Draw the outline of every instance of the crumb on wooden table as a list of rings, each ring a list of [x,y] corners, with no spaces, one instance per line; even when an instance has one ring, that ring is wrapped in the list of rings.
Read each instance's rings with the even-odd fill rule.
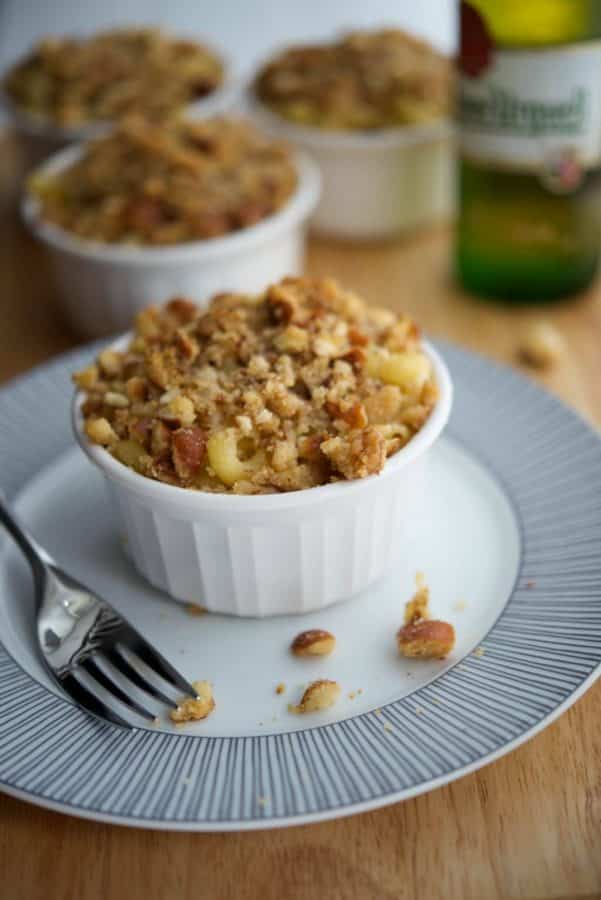
[[[522,337],[518,349],[518,354],[521,361],[532,367],[543,370],[550,369],[559,364],[566,351],[564,339],[561,334],[553,324],[546,320],[538,320],[531,325]]]

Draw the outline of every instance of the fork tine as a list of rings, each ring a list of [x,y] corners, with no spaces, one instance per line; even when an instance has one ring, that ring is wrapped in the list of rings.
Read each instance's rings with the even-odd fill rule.
[[[80,667],[84,669],[94,680],[124,704],[137,713],[150,721],[155,721],[158,717],[133,699],[111,678],[101,669],[93,658],[89,657],[79,663]]]
[[[121,717],[107,706],[104,702],[97,697],[71,674],[65,674],[58,677],[59,682],[67,693],[75,700],[77,704],[96,717],[109,721],[118,726],[128,730],[133,730],[134,726]]]
[[[103,654],[111,664],[123,675],[139,688],[154,697],[160,700],[173,708],[177,708],[177,704],[174,700],[158,689],[150,682],[145,679],[127,660],[115,647],[104,649]]]
[[[196,699],[198,695],[192,685],[155,649],[150,645],[132,628],[127,635],[126,641],[120,635],[120,639],[124,646],[133,653],[138,655],[149,667],[170,683],[178,688],[183,692]]]

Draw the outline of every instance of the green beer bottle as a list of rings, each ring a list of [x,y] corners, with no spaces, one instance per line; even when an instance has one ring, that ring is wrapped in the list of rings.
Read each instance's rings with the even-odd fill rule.
[[[552,299],[585,289],[596,273],[601,239],[601,0],[473,0],[461,3],[458,103],[459,137],[459,218],[457,227],[455,260],[458,277],[468,291],[516,302]]]

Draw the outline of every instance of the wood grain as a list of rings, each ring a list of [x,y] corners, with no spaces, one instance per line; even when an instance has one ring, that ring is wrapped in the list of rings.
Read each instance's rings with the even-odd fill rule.
[[[508,757],[456,783],[405,803],[345,820],[266,833],[217,835],[179,834],[139,831],[87,822],[35,808],[8,797],[0,796],[0,900],[199,900],[248,900],[259,897],[263,900],[346,900],[350,898],[455,898],[481,900],[501,898],[601,898],[601,682],[555,724]],[[430,333],[446,337],[503,361],[513,363],[521,329],[541,315],[558,323],[570,352],[561,367],[545,377],[546,384],[597,424],[601,423],[601,291],[598,286],[584,296],[550,309],[509,309],[468,299],[451,284],[449,231],[441,228],[401,242],[365,247],[313,241],[309,249],[308,271],[336,276],[371,300],[413,313]],[[77,341],[57,316],[54,291],[44,256],[23,231],[15,211],[19,159],[10,141],[0,143],[0,269],[1,277],[0,380],[4,380],[72,346]]]

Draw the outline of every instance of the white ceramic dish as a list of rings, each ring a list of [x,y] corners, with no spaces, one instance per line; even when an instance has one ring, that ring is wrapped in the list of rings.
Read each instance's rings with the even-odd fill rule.
[[[36,116],[14,103],[6,91],[0,89],[0,102],[2,110],[11,122],[19,138],[21,152],[27,170],[37,166],[51,155],[73,143],[91,140],[102,136],[111,130],[113,123],[105,121],[95,121],[73,126],[62,125]],[[240,94],[240,83],[230,72],[228,64],[224,60],[224,70],[226,74],[223,84],[210,94],[188,105],[186,111],[190,117],[203,118],[228,112],[235,104]]]
[[[123,553],[101,477],[73,444],[64,418],[71,393],[69,373],[88,364],[99,347],[86,347],[49,362],[0,390],[0,450],[2,486],[37,539],[78,578],[109,598],[189,679],[208,678],[213,682],[217,706],[210,718],[180,729],[170,725],[163,704],[156,704],[160,725],[128,732],[87,716],[52,684],[35,650],[32,582],[26,562],[10,540],[0,542],[0,790],[65,814],[135,827],[195,831],[230,831],[307,824],[372,810],[434,789],[489,765],[547,727],[592,685],[601,668],[601,440],[587,423],[521,375],[447,344],[442,348],[458,394],[448,429],[429,454],[430,491],[397,566],[363,596],[302,618],[243,619],[216,615],[195,617],[139,577]],[[445,661],[401,660],[393,639],[418,570],[423,570],[431,589],[433,614],[454,623],[458,642]],[[287,710],[309,680],[321,677],[337,679],[343,688],[339,703],[323,713],[294,717]],[[303,628],[329,628],[337,637],[337,648],[329,658],[297,659],[288,652],[289,641]],[[278,697],[273,688],[282,680],[286,692]]]
[[[296,125],[277,115],[249,93],[247,100],[250,112],[265,131],[311,154],[319,166],[322,176],[322,195],[311,222],[316,231],[339,238],[365,240],[387,238],[408,230],[446,220],[453,214],[453,195],[452,129],[448,121],[361,133],[333,131]]]
[[[83,431],[80,410],[82,394],[75,395],[73,410],[74,431],[81,448],[105,476],[131,556],[138,571],[154,585],[182,602],[195,602],[214,612],[255,617],[302,613],[323,608],[361,592],[387,572],[415,525],[414,512],[428,489],[423,476],[430,447],[437,441],[449,418],[452,401],[452,384],[444,361],[428,343],[424,346],[433,364],[440,395],[429,420],[407,446],[388,459],[382,472],[377,476],[276,495],[252,496],[205,493],[175,487],[141,476],[119,462],[106,449],[89,443]]]
[[[48,249],[58,283],[60,299],[65,316],[76,330],[84,336],[97,337],[118,333],[130,327],[137,312],[151,303],[176,295],[185,295],[202,306],[214,293],[227,290],[254,292],[286,275],[300,274],[303,266],[306,224],[317,203],[320,189],[320,177],[316,165],[304,154],[299,153],[294,156],[299,178],[297,190],[285,207],[262,222],[226,236],[166,247],[135,247],[86,242],[58,227],[39,220],[37,201],[26,192],[22,205],[22,216],[35,235]],[[71,165],[82,153],[81,145],[60,151],[39,168],[39,172],[55,173]]]

